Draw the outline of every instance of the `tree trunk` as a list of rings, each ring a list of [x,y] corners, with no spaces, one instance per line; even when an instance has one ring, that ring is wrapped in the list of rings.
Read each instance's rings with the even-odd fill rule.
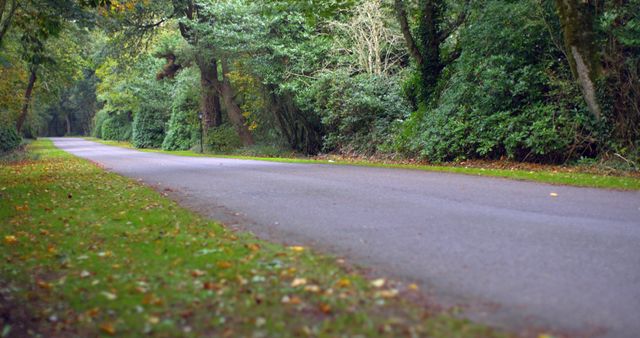
[[[32,93],[37,77],[36,72],[36,68],[32,67],[30,74],[28,85],[25,92],[23,106],[20,114],[17,120],[16,127],[17,131],[20,133],[25,121],[28,112],[31,99]]]
[[[442,72],[443,67],[440,56],[440,46],[441,40],[440,27],[442,24],[442,18],[444,10],[442,1],[434,0],[421,0],[420,19],[418,26],[419,41],[423,51],[422,56],[423,62],[420,67],[424,89],[424,98],[427,102],[430,100]]]
[[[445,5],[443,0],[420,0],[419,5],[420,17],[417,28],[417,38],[413,37],[408,21],[406,8],[403,0],[395,0],[394,3],[395,12],[408,49],[410,54],[416,63],[421,76],[422,88],[421,96],[422,101],[428,102],[431,98],[444,67],[440,55],[440,45],[447,37],[441,26],[443,26],[444,9]],[[456,27],[460,25],[464,20],[466,16],[466,7],[457,21],[461,22]]]
[[[229,119],[235,127],[244,146],[250,146],[254,144],[253,136],[246,125],[246,120],[240,108],[234,100],[235,94],[233,89],[229,81],[228,76],[229,71],[226,60],[221,60],[223,75],[223,80],[218,85],[219,91],[224,101]]]
[[[563,32],[564,42],[572,74],[579,85],[588,108],[593,115],[598,119],[601,115],[601,111],[596,92],[596,83],[602,73],[602,69],[599,56],[595,46],[595,34],[594,30],[595,20],[595,6],[592,1],[578,0],[556,0],[555,2]]]
[[[10,0],[10,6],[8,9],[6,8],[7,2],[6,0],[0,0],[0,46],[1,46],[3,38],[11,24],[15,11],[17,7],[17,3],[16,0]]]
[[[219,94],[217,89],[218,79],[217,63],[215,59],[208,59],[198,58],[198,66],[200,70],[201,84],[201,103],[200,105],[203,116],[203,123],[205,135],[208,129],[220,126],[222,122],[221,110]]]
[[[65,115],[66,132],[65,136],[70,136],[71,134],[71,123],[69,115]]]

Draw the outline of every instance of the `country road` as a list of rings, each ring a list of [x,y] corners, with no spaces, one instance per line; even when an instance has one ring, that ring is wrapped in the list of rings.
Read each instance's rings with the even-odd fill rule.
[[[55,145],[73,154],[98,163],[111,171],[137,179],[166,191],[182,204],[231,226],[235,224],[264,238],[291,244],[307,245],[327,253],[346,257],[349,261],[372,269],[376,273],[419,284],[428,295],[442,304],[463,306],[470,318],[502,327],[520,329],[533,327],[572,333],[577,336],[640,337],[640,193],[558,186],[502,179],[420,171],[316,164],[296,164],[213,158],[182,157],[123,149],[74,138],[53,138]]]

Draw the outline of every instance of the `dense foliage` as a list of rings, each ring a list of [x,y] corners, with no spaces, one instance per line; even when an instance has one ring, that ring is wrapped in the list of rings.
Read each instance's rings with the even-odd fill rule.
[[[0,153],[5,153],[13,150],[17,148],[21,143],[21,139],[15,129],[11,126],[4,125],[0,125]]]
[[[401,95],[399,85],[388,78],[370,74],[360,74],[354,77],[344,72],[338,73],[334,72],[321,75],[311,88],[304,94],[310,97],[305,102],[307,106],[320,116],[325,129],[324,148],[328,151],[338,150],[346,153],[370,155],[383,151],[383,146],[393,139],[395,130],[391,127],[398,121],[406,118],[410,112],[407,104]]]
[[[101,111],[97,116],[98,117],[103,114],[108,115],[101,122],[100,124],[96,123],[96,127],[101,129],[99,136],[106,140],[127,141],[131,140],[132,134],[132,122],[129,114],[119,113],[106,113]]]
[[[250,149],[289,149],[305,153],[335,152],[358,156],[387,155],[421,159],[434,162],[478,158],[560,163],[614,155],[634,163],[640,156],[640,28],[640,0],[589,2],[550,0],[503,1],[428,0],[228,1],[200,0],[137,2],[102,2],[31,0],[15,10],[15,21],[0,38],[2,119],[15,122],[22,135],[90,135],[107,139],[130,140],[135,147],[183,150],[198,146],[201,122],[207,150],[228,152],[243,147]]]
[[[572,156],[585,154],[594,141],[590,138],[596,135],[591,126],[587,110],[581,102],[579,93],[571,86],[568,71],[562,68],[561,53],[549,38],[545,21],[527,14],[537,11],[536,4],[528,2],[514,2],[506,4],[502,1],[489,1],[478,10],[472,24],[461,30],[459,40],[463,47],[460,57],[443,71],[448,75],[440,79],[440,95],[422,107],[405,122],[400,147],[412,154],[432,160],[458,160],[468,158],[500,158],[504,156],[520,160],[541,160],[562,161]]]

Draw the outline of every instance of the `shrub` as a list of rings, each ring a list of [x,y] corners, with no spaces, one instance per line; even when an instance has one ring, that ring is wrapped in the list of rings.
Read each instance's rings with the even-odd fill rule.
[[[144,107],[135,114],[133,124],[132,143],[135,148],[161,148],[165,137],[165,121],[163,112],[153,109],[143,109],[147,107]]]
[[[516,2],[490,1],[480,11],[477,23],[469,26],[461,32],[460,39],[462,53],[455,63],[448,66],[439,84],[440,91],[433,101],[425,104],[406,121],[402,125],[402,131],[397,139],[396,148],[410,156],[415,156],[435,162],[471,158],[489,158],[496,159],[504,157],[520,160],[551,162],[561,162],[572,156],[579,156],[590,149],[596,130],[588,115],[576,86],[572,84],[567,66],[561,61],[561,54],[548,38],[548,32],[543,20],[529,16],[535,5],[528,2]]]
[[[102,123],[101,134],[102,138],[106,140],[127,141],[131,140],[132,131],[132,127],[130,118],[128,113],[110,113],[108,118],[105,119]]]
[[[205,146],[211,151],[217,152],[221,152],[225,153],[241,147],[242,143],[234,127],[227,124],[223,124],[222,126],[215,128],[209,130],[208,132]]]
[[[21,142],[21,138],[13,126],[5,125],[0,125],[0,153],[6,153],[16,149],[20,146]]]
[[[109,118],[109,114],[105,111],[101,110],[96,113],[96,114],[93,119],[93,128],[91,134],[94,137],[98,138],[102,138],[102,127],[104,123],[105,120]]]
[[[199,128],[197,118],[197,111],[199,107],[200,90],[199,75],[195,68],[188,68],[179,72],[173,85],[173,94],[171,106],[171,116],[168,123],[165,137],[161,147],[165,150],[187,150],[191,148],[199,134]]]
[[[162,149],[167,150],[187,150],[191,148],[194,143],[194,141],[198,136],[199,129],[194,124],[196,113],[194,112],[187,112],[179,110],[178,111],[174,111],[169,121],[166,135],[162,144]]]
[[[366,74],[351,76],[345,72],[338,71],[324,74],[314,84],[305,95],[309,97],[309,106],[319,114],[326,133],[324,139],[324,151],[354,152],[363,155],[369,155],[383,151],[383,145],[392,138],[394,121],[408,117],[409,111],[408,103],[401,96],[401,90],[395,79],[389,77]]]

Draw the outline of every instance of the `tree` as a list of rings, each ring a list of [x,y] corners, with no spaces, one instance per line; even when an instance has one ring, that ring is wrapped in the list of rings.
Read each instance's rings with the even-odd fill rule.
[[[446,20],[447,0],[419,0],[418,19],[415,38],[409,23],[407,8],[403,0],[394,0],[394,6],[397,18],[409,52],[416,63],[420,75],[421,97],[422,101],[427,102],[431,99],[440,76],[445,66],[455,60],[459,55],[458,51],[451,52],[447,59],[443,60],[441,47],[448,37],[464,23],[468,14],[470,0],[465,1],[460,12],[453,21]]]
[[[0,0],[0,47],[2,46],[2,42],[4,37],[8,30],[11,24],[16,10],[18,6],[17,0]]]
[[[596,119],[601,117],[601,107],[596,92],[596,84],[602,74],[602,70],[600,58],[595,43],[595,15],[596,7],[594,1],[574,0],[555,0],[556,6],[562,27],[563,34],[566,53],[572,73],[580,87],[585,101],[590,111]]]

